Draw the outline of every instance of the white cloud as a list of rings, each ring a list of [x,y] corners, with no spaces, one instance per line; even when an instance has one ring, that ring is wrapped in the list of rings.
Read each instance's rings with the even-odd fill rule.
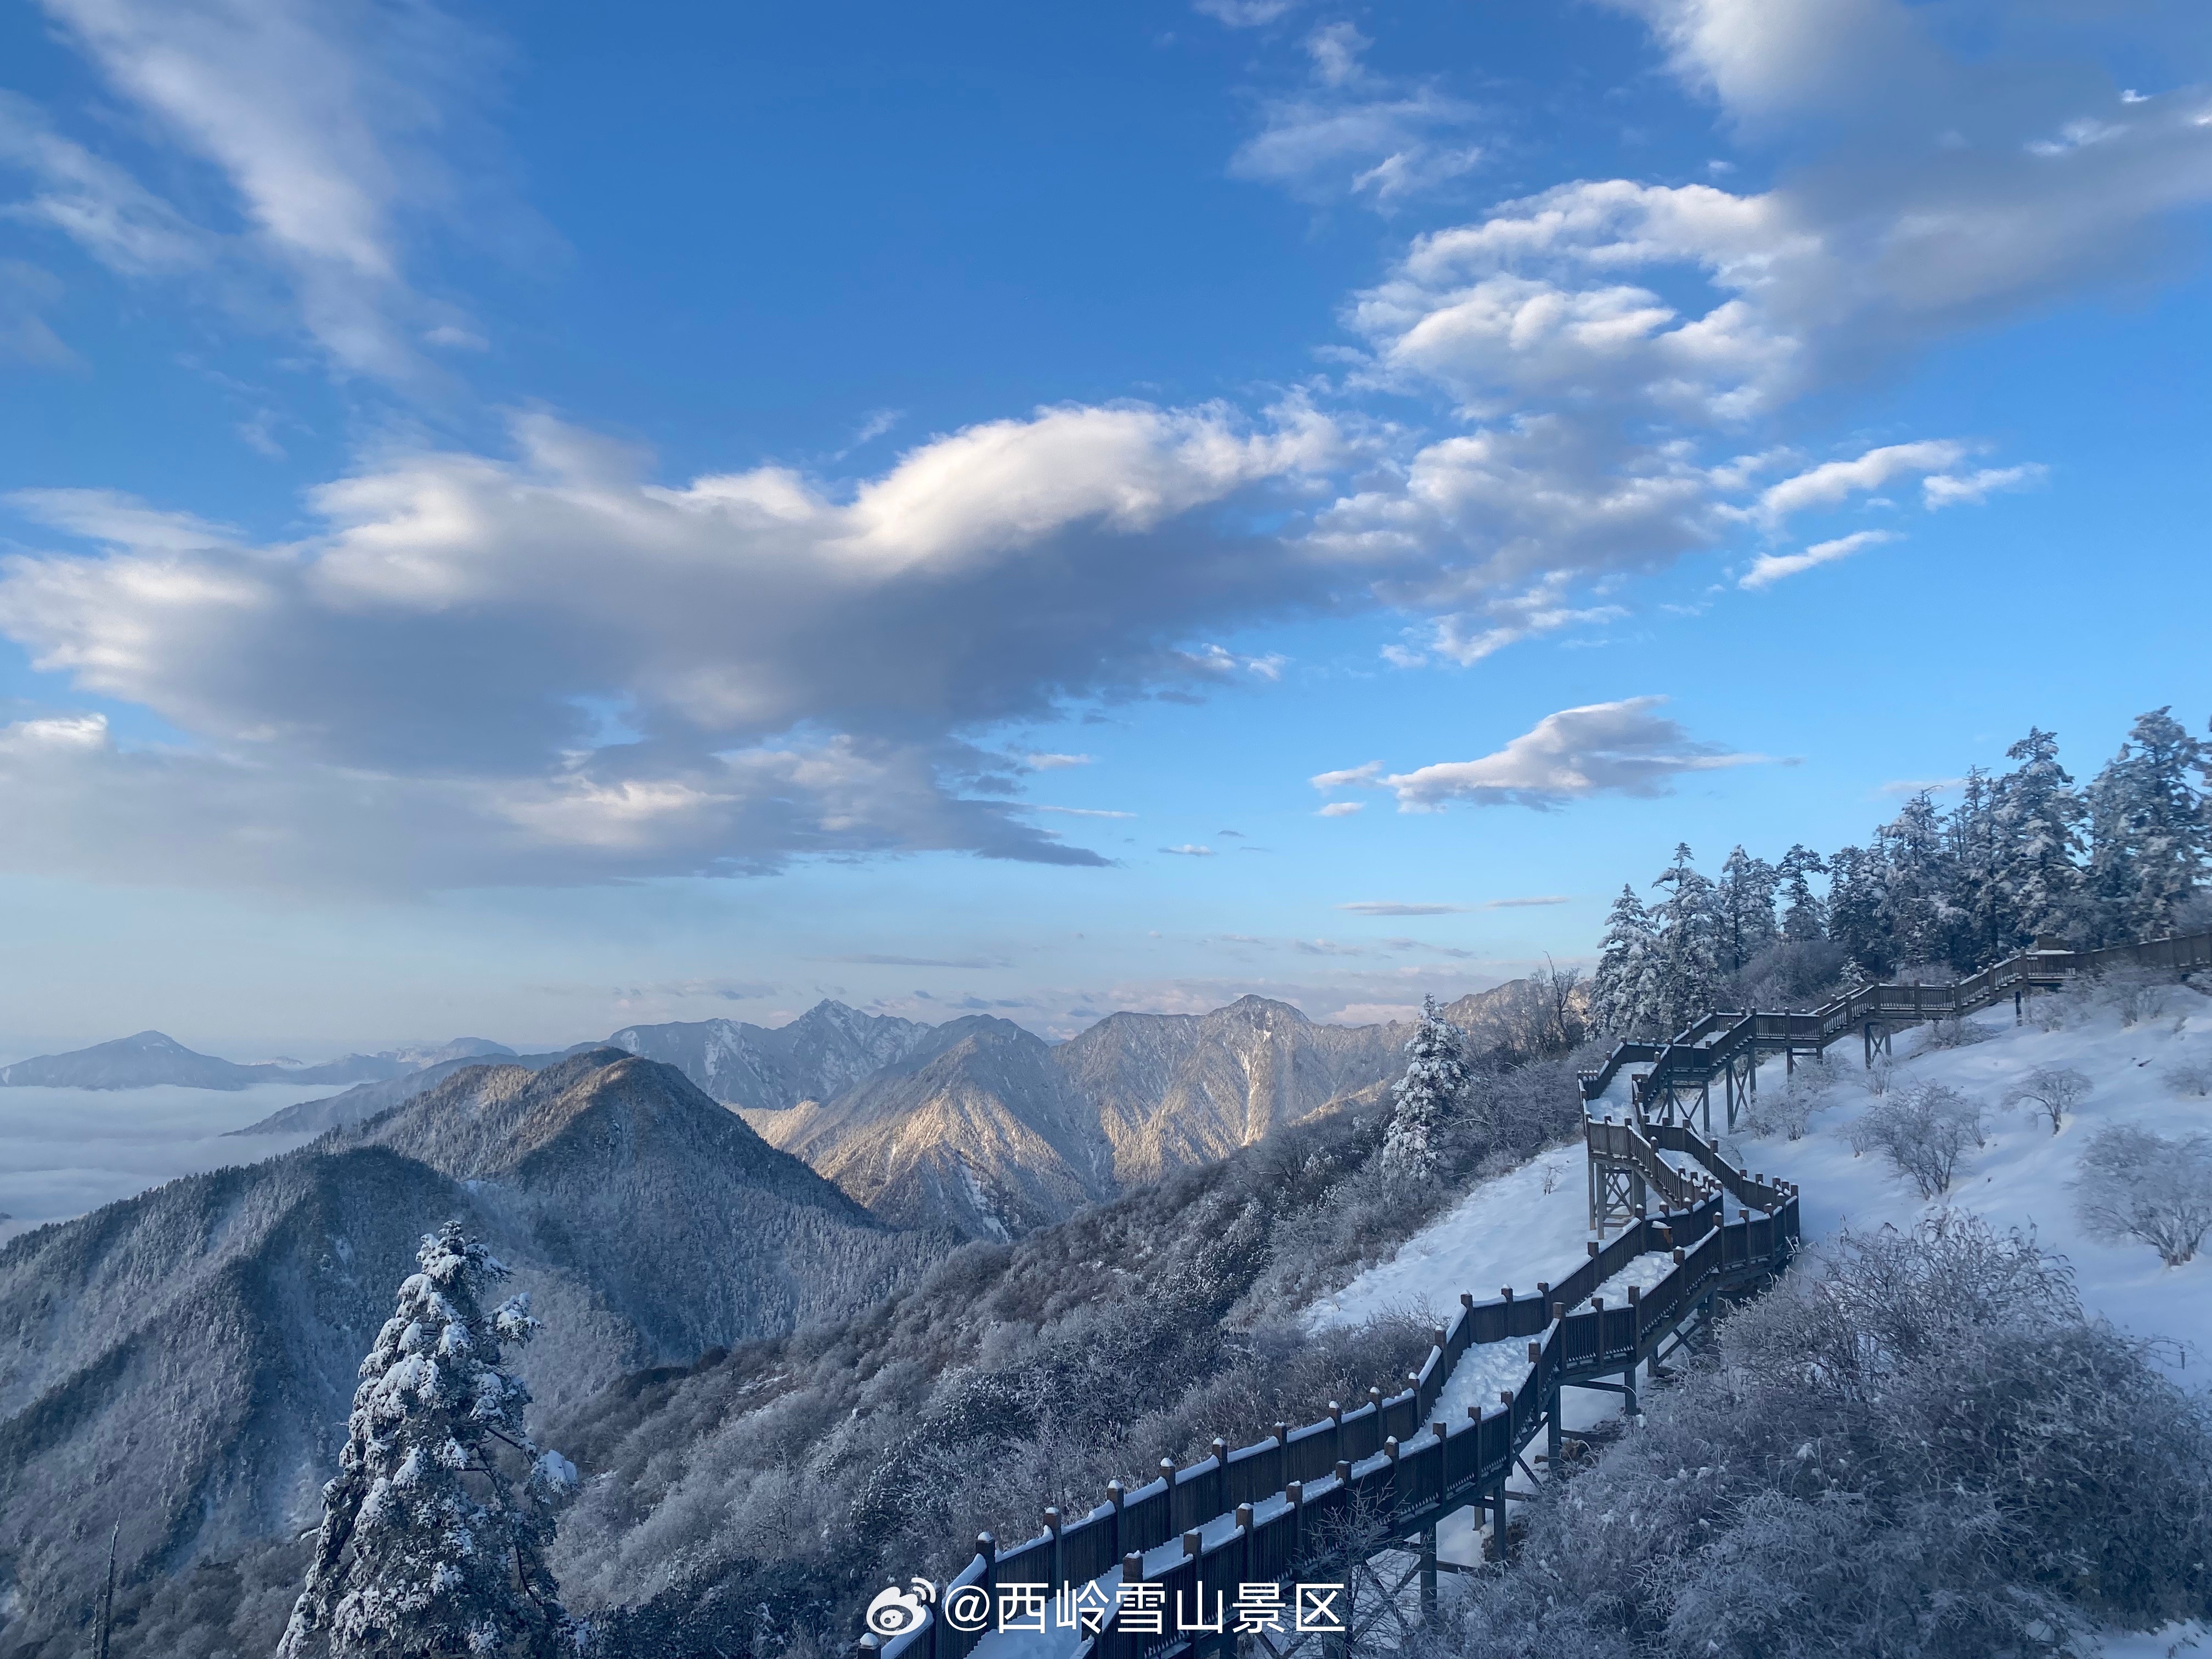
[[[1739,582],[1740,588],[1757,590],[1813,567],[1846,557],[1867,546],[1883,544],[1898,539],[1894,533],[1874,529],[1812,544],[1798,553],[1789,555],[1761,554]]]
[[[1216,855],[1216,849],[1208,846],[1195,844],[1182,844],[1171,847],[1164,847],[1159,849],[1162,853],[1175,855],[1198,857],[1209,857]]]
[[[1316,789],[1327,791],[1350,787],[1370,787],[1379,780],[1383,770],[1382,762],[1373,761],[1352,768],[1325,772],[1313,776],[1308,781]]]
[[[1792,515],[1813,507],[1833,506],[1853,494],[1878,489],[1899,475],[1933,472],[1958,465],[1966,453],[1965,446],[1950,441],[1925,441],[1878,447],[1852,459],[1826,462],[1775,483],[1760,493],[1755,515],[1769,527],[1778,526]]]
[[[1661,794],[1680,775],[1765,763],[1766,757],[1735,753],[1689,738],[1678,723],[1654,712],[1666,699],[1650,696],[1559,711],[1490,756],[1472,761],[1432,764],[1406,774],[1374,777],[1366,768],[1323,776],[1394,790],[1401,811],[1437,811],[1452,800],[1482,805],[1518,805],[1544,809],[1603,793],[1645,797]]]
[[[1132,819],[1139,816],[1132,811],[1103,809],[1088,809],[1027,803],[1024,810],[1054,814],[1106,819]]]
[[[1094,764],[1096,757],[1087,754],[1073,754],[1043,752],[1031,752],[1020,757],[1024,764],[1032,770],[1051,770]]]
[[[1939,474],[1922,480],[1924,504],[1931,510],[1962,503],[1980,504],[1991,491],[2028,488],[2042,482],[2045,470],[2039,465],[2028,464],[2003,468],[1981,470],[1964,477]]]
[[[1364,811],[1365,803],[1352,801],[1340,801],[1328,804],[1319,808],[1316,815],[1325,817],[1340,817],[1351,816]]]
[[[404,379],[422,371],[414,343],[470,345],[476,332],[412,292],[406,274],[409,225],[440,216],[484,222],[485,143],[473,124],[492,74],[491,52],[466,28],[427,3],[396,14],[277,0],[245,6],[216,0],[41,0],[46,12],[116,88],[225,179],[250,230],[243,241],[290,282],[303,324],[341,370]],[[30,207],[121,269],[158,270],[206,264],[217,238],[191,226],[118,169],[61,140],[46,140],[39,164],[46,185]]]
[[[1193,0],[1193,10],[1231,27],[1242,28],[1258,27],[1277,21],[1295,9],[1297,0]]]
[[[0,167],[30,179],[33,194],[0,208],[0,215],[21,222],[43,224],[71,238],[104,264],[125,275],[138,276],[202,270],[215,262],[218,241],[122,170],[58,133],[36,106],[16,95],[0,91]]]
[[[1376,75],[1362,62],[1370,42],[1347,21],[1314,28],[1304,42],[1310,64],[1306,84],[1297,92],[1261,100],[1261,129],[1238,148],[1229,164],[1231,175],[1281,186],[1300,199],[1324,204],[1351,199],[1382,211],[1472,172],[1482,161],[1482,148],[1457,136],[1480,118],[1479,108],[1430,86]]]
[[[1019,805],[963,794],[998,764],[961,734],[1050,714],[1067,697],[1188,684],[1206,670],[1159,641],[1324,588],[1324,569],[1286,573],[1281,556],[1192,522],[1192,514],[1327,459],[1330,432],[1303,413],[1256,429],[1221,411],[1128,408],[1052,410],[935,439],[846,493],[770,467],[666,488],[642,481],[635,455],[540,417],[519,423],[520,459],[438,453],[393,455],[312,493],[319,526],[301,541],[275,545],[106,492],[46,491],[15,497],[18,509],[100,544],[93,552],[16,556],[0,566],[0,629],[86,692],[143,705],[193,740],[184,753],[104,748],[3,779],[17,809],[40,799],[45,824],[0,840],[19,863],[187,880],[295,879],[319,848],[338,881],[413,885],[761,868],[796,855],[939,847],[1066,863],[1097,860],[1024,823]],[[618,741],[590,709],[619,707]]]
[[[1357,902],[1340,904],[1334,908],[1345,912],[1370,916],[1398,917],[1423,916],[1462,913],[1472,908],[1463,905],[1440,903],[1407,903],[1381,902]]]

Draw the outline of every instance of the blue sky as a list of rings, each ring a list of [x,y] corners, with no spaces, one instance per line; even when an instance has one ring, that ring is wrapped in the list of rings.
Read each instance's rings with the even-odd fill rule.
[[[2210,714],[2206,203],[2212,196],[2212,22],[2190,5],[1710,0],[1358,8],[1260,0],[1109,7],[515,9],[44,0],[0,17],[0,1046],[18,1053],[150,1026],[240,1055],[470,1034],[564,1042],[642,1018],[787,1018],[823,994],[927,1019],[982,1007],[1059,1034],[1117,1006],[1197,1010],[1255,989],[1354,1019],[1590,952],[1608,896],[1687,839],[1705,859],[1863,838],[1908,782],[1953,778],[2039,723],[2086,774],[2146,707]]]

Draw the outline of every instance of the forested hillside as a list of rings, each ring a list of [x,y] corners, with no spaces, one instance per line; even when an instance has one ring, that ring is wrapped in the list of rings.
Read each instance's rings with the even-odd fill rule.
[[[1865,846],[1845,845],[1825,855],[1797,843],[1772,862],[1734,848],[1715,878],[1700,873],[1686,844],[1650,885],[1658,896],[1647,902],[1630,883],[1613,903],[1590,987],[1590,1019],[1600,1031],[1618,1036],[1663,1036],[1714,1007],[1802,1007],[1847,979],[1953,978],[2047,939],[2079,949],[2148,939],[2212,925],[2212,904],[2203,884],[2212,864],[2212,750],[2161,708],[2139,716],[2118,752],[2082,787],[2060,763],[2057,736],[2035,727],[2006,751],[2012,768],[1995,775],[1976,767],[1948,789],[1954,804],[1939,808],[1931,788],[1918,789]]]

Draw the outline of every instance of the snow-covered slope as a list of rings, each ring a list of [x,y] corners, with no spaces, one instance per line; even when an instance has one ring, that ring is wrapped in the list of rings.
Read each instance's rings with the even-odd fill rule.
[[[2171,1356],[2184,1381],[2205,1381],[2212,1358],[2212,1254],[2168,1269],[2148,1245],[2093,1237],[2077,1219],[2069,1188],[2088,1139],[2105,1124],[2134,1124],[2168,1136],[2212,1131],[2212,1099],[2176,1093],[2165,1076],[2181,1062],[2212,1060],[2212,999],[2179,986],[2165,991],[2162,1012],[2126,1025],[2113,1004],[2072,995],[2030,1002],[2030,1018],[2063,1016],[2066,1023],[2055,1031],[2014,1023],[2010,1007],[1990,1011],[1969,1023],[1988,1040],[1961,1048],[1924,1051],[1925,1031],[1899,1033],[1885,1085],[1893,1090],[1938,1082],[1974,1097],[1984,1105],[1987,1145],[1965,1152],[1949,1193],[1927,1200],[1876,1152],[1854,1157],[1850,1130],[1875,1098],[1855,1043],[1840,1043],[1830,1051],[1838,1083],[1801,1140],[1743,1133],[1723,1139],[1744,1164],[1799,1182],[1804,1237],[1814,1241],[1843,1227],[1908,1226],[1946,1205],[1979,1214],[2000,1227],[2033,1228],[2041,1245],[2071,1261],[2084,1305],[2134,1334],[2188,1345],[2187,1353]],[[2008,1091],[2038,1066],[2072,1067],[2089,1079],[2093,1091],[2054,1136],[2047,1121],[2001,1105]],[[1771,1089],[1783,1079],[1779,1061],[1761,1067],[1761,1088]]]

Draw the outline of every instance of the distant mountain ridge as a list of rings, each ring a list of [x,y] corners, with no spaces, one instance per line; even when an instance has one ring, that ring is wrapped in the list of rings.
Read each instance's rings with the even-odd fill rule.
[[[124,1572],[156,1563],[165,1571],[311,1522],[320,1482],[333,1469],[359,1360],[387,1315],[421,1234],[459,1217],[510,1263],[546,1327],[520,1363],[547,1408],[577,1401],[644,1364],[687,1363],[702,1352],[868,1307],[950,1241],[894,1232],[797,1159],[773,1149],[672,1067],[601,1047],[545,1068],[477,1062],[370,1124],[263,1163],[190,1176],[0,1245],[0,1652],[15,1650],[42,1621],[69,1620],[97,1580],[110,1525],[120,1523]]]
[[[307,1066],[277,1062],[241,1064],[193,1051],[159,1031],[148,1030],[74,1051],[34,1057],[0,1067],[0,1086],[70,1087],[106,1091],[167,1085],[235,1091],[265,1084],[358,1084],[399,1078],[437,1060],[490,1054],[510,1055],[514,1051],[484,1039],[459,1039],[433,1050],[406,1050],[373,1055],[350,1054],[334,1061]]]
[[[508,1066],[541,1071],[593,1047],[618,1048],[678,1069],[707,1096],[738,1111],[769,1144],[797,1155],[876,1214],[901,1226],[949,1226],[972,1238],[1012,1238],[1163,1174],[1214,1161],[1306,1117],[1380,1101],[1403,1066],[1404,1024],[1345,1026],[1316,1023],[1289,1004],[1249,995],[1205,1015],[1115,1012],[1066,1042],[1052,1043],[1003,1018],[969,1017],[933,1026],[824,1000],[781,1028],[725,1018],[623,1027],[600,1044],[524,1056],[479,1038],[374,1058],[415,1068],[376,1075],[339,1094],[283,1108],[236,1134],[318,1133],[362,1125],[437,1088],[494,1050]],[[1534,983],[1516,980],[1447,1006],[1477,1049],[1514,1047],[1541,1011]],[[161,1037],[170,1081],[198,1066],[212,1087],[246,1086],[222,1079],[256,1070],[195,1054]],[[91,1060],[142,1038],[22,1066],[76,1064],[76,1074],[106,1076]]]

